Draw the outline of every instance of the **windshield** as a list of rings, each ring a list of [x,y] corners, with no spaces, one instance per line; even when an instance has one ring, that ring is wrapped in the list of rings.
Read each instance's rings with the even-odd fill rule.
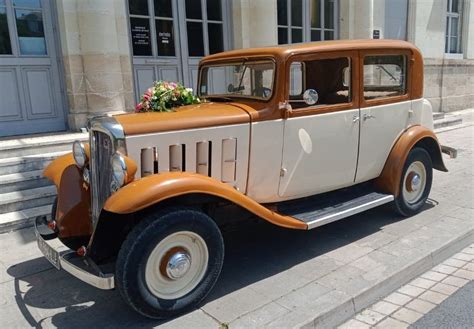
[[[272,96],[275,65],[273,61],[269,60],[263,61],[245,61],[237,63],[229,63],[210,66],[204,66],[201,71],[201,76],[200,85],[198,89],[201,97],[208,98],[228,98],[237,97],[254,98],[266,100]]]

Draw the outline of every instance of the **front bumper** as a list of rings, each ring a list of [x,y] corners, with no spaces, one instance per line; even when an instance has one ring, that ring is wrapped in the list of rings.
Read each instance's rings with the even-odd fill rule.
[[[76,254],[76,252],[69,249],[60,241],[56,234],[47,227],[45,216],[36,217],[35,224],[35,233],[39,249],[52,265],[58,269],[62,269],[79,279],[97,288],[105,290],[114,289],[114,277],[113,273],[103,273],[97,264],[96,264],[87,256],[82,257]]]

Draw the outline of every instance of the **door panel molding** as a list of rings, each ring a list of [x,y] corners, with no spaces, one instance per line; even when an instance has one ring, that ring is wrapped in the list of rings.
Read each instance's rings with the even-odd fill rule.
[[[0,122],[11,121],[16,121],[23,120],[23,107],[20,100],[20,93],[18,81],[17,76],[17,71],[15,67],[3,67],[3,65],[0,69],[0,85],[2,86],[0,90],[0,99],[2,100],[0,104]],[[12,114],[8,114],[12,109],[16,110],[16,114],[12,112]],[[11,76],[7,76],[8,73]]]
[[[147,82],[144,81],[149,80],[148,78],[151,76],[151,83],[156,80],[156,74],[154,66],[136,65],[133,67],[134,75],[134,87],[136,95],[142,95],[146,89],[150,87],[152,85]],[[146,77],[145,74],[149,74]],[[147,85],[144,85],[145,82]]]
[[[57,112],[55,111],[56,105],[54,100],[53,89],[54,85],[50,67],[40,67],[35,66],[34,68],[27,68],[23,67],[21,71],[25,94],[25,99],[27,106],[27,116],[29,120],[48,118],[55,117]],[[36,77],[29,75],[34,74],[37,78],[39,77],[37,73],[41,73],[45,73],[45,81],[39,82],[40,81],[33,82],[32,79]],[[43,108],[50,109],[50,112],[43,112],[35,113],[35,109],[37,110]],[[44,96],[49,99],[42,99],[48,103],[48,104],[38,104]],[[36,90],[39,88],[47,88],[40,90]]]

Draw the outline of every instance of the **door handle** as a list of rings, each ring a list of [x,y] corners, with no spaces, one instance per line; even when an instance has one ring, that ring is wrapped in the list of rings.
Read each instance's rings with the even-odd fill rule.
[[[352,121],[354,123],[358,122],[360,119],[360,117],[359,116],[355,116],[354,114]]]
[[[376,117],[370,114],[364,114],[363,116],[363,120],[365,121],[369,119],[375,119]]]

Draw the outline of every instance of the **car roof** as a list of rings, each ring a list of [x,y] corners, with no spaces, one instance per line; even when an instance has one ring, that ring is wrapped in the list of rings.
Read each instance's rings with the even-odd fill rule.
[[[388,49],[404,49],[409,50],[419,54],[418,48],[412,44],[408,42],[400,40],[380,39],[375,40],[369,39],[363,39],[359,40],[344,40],[324,41],[294,44],[242,49],[227,51],[207,56],[203,58],[202,63],[210,61],[216,61],[235,58],[256,57],[268,56],[277,58],[284,60],[291,55],[321,52],[335,51],[352,50],[365,50]]]

